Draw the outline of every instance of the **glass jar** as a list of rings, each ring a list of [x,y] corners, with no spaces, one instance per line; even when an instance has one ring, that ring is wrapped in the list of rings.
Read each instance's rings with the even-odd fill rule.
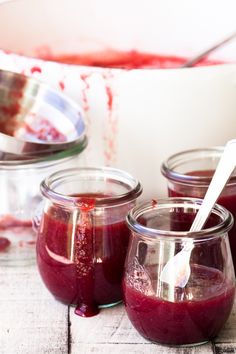
[[[167,178],[168,194],[171,197],[190,197],[203,198],[211,181],[211,178],[218,163],[223,151],[223,147],[213,147],[215,148],[197,149],[184,151],[171,156],[162,164],[162,174]],[[233,215],[236,221],[236,170],[231,177],[220,196],[217,202],[222,205],[230,211]],[[232,255],[235,271],[236,269],[236,222],[229,233],[229,239]]]
[[[40,183],[47,175],[60,169],[79,165],[79,154],[86,148],[87,141],[85,137],[78,145],[63,152],[54,154],[49,157],[40,160],[16,161],[8,161],[0,160],[0,193],[1,197],[0,208],[0,265],[11,266],[26,265],[35,262],[35,252],[36,234],[33,230],[32,225],[32,214],[42,199],[40,192]]]
[[[37,246],[37,261],[39,270],[44,283],[55,298],[66,304],[72,304],[76,306],[76,314],[86,317],[92,316],[98,313],[100,307],[106,307],[114,305],[122,300],[121,283],[126,252],[129,240],[130,232],[125,222],[125,218],[129,210],[134,206],[137,197],[141,194],[142,190],[140,183],[127,173],[117,169],[107,168],[95,168],[89,168],[69,169],[58,172],[45,179],[41,185],[41,189],[46,201],[38,233]]]
[[[228,240],[228,232],[234,222],[231,213],[221,206],[216,204],[212,211],[205,228],[198,232],[188,232],[202,200],[190,198],[168,198],[144,203],[133,208],[128,215],[127,220],[129,228],[133,231],[127,254],[123,284],[125,307],[129,318],[134,326],[142,336],[152,341],[169,345],[185,346],[203,343],[215,337],[228,318],[234,302],[235,288],[234,272]],[[162,280],[162,272],[165,265],[184,247],[193,245],[189,260],[190,270],[188,281],[185,286],[176,285]],[[180,271],[177,266],[173,271]]]

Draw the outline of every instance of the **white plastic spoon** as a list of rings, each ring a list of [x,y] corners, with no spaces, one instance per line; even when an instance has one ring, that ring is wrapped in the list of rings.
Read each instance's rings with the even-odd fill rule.
[[[197,214],[189,231],[192,232],[200,231],[203,227],[209,216],[213,207],[236,166],[236,139],[230,141],[226,144],[225,148],[212,179],[202,203]],[[160,280],[173,286],[184,288],[189,279],[191,271],[190,266],[190,257],[194,244],[193,239],[189,239],[189,241],[184,245],[183,249],[167,262],[162,271],[160,276]]]

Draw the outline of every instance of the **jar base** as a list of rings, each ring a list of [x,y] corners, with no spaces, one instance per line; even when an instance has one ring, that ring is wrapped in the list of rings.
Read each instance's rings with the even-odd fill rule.
[[[103,305],[99,305],[98,307],[99,309],[103,309],[113,307],[118,305],[122,303],[124,301],[120,300],[119,301],[112,303]]]
[[[12,267],[23,266],[31,265],[36,263],[36,246],[35,248],[36,240],[36,236],[30,227],[22,228],[20,227],[18,228],[2,230],[0,236],[0,266]]]
[[[167,347],[178,348],[184,348],[197,347],[208,343],[209,341],[210,340],[206,340],[201,342],[186,344],[169,344],[161,343],[157,341],[152,341],[148,340],[154,344],[156,344]]]
[[[97,305],[92,305],[81,304],[75,307],[75,309],[74,313],[79,316],[84,317],[92,317],[97,315],[100,311],[100,309],[109,308],[117,305],[123,301],[119,301],[117,302],[105,305],[95,306]]]
[[[97,307],[100,311],[100,309],[104,309],[114,307],[124,302],[122,301],[124,300],[120,300],[112,303],[102,305],[98,305]],[[68,306],[68,303],[67,303],[61,299],[55,296],[54,295],[55,300],[60,302],[63,303],[63,304]],[[76,309],[77,305],[75,304],[70,304],[69,306],[75,307]]]
[[[200,342],[191,343],[185,344],[171,344],[160,342],[156,340],[152,340],[149,338],[144,336],[137,331],[141,336],[150,342],[154,344],[160,345],[165,347],[182,348],[196,347],[199,346],[209,343],[213,338],[212,339],[204,340]]]

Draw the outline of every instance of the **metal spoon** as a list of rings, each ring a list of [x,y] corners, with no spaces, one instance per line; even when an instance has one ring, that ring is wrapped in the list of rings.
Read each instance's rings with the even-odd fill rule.
[[[206,222],[210,214],[213,207],[225,186],[233,171],[236,165],[236,138],[227,143],[207,191],[203,201],[195,218],[189,232],[195,232],[201,230]],[[189,279],[191,271],[190,266],[190,258],[192,250],[194,247],[194,242],[191,237],[190,240],[184,245],[183,249],[167,262],[162,271],[160,276],[160,280],[173,286],[184,288]]]
[[[58,91],[52,89],[38,80],[19,74],[3,70],[0,70],[0,152],[4,154],[11,154],[16,155],[19,160],[21,155],[24,159],[28,156],[41,156],[71,148],[84,140],[85,132],[85,126],[81,108],[76,104]]]
[[[236,32],[234,32],[222,40],[218,42],[206,50],[200,53],[187,61],[182,65],[180,66],[183,68],[187,67],[191,67],[193,66],[202,60],[202,59],[215,50],[219,48],[230,41],[236,37]]]

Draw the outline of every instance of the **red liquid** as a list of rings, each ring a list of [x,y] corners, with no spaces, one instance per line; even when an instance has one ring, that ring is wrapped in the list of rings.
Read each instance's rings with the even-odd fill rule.
[[[210,267],[198,266],[194,266],[192,270],[190,281],[185,289],[175,288],[175,299],[170,301],[157,297],[153,292],[150,296],[147,292],[149,290],[144,286],[142,291],[135,289],[135,283],[130,284],[126,277],[124,283],[124,292],[125,304],[128,316],[134,326],[142,336],[150,340],[169,345],[179,345],[199,343],[212,339],[216,336],[228,318],[233,305],[235,293],[235,288],[224,280],[223,273]]]
[[[230,245],[233,261],[235,272],[236,270],[236,186],[234,193],[232,191],[226,195],[225,192],[220,196],[217,202],[223,206],[227,209],[233,214],[234,218],[234,224],[232,228],[229,232],[229,239]],[[205,194],[206,189],[195,187],[197,188],[186,186],[181,189],[181,191],[176,191],[171,189],[167,190],[170,197],[192,197],[203,198]],[[211,177],[215,171],[194,171],[185,174],[192,176],[204,176]]]
[[[0,252],[2,252],[6,250],[10,245],[11,243],[7,238],[3,237],[0,236]]]
[[[35,244],[34,238],[34,234],[32,230],[32,222],[29,220],[22,220],[18,219],[13,216],[9,215],[5,215],[0,218],[0,252],[10,252],[10,246],[18,248],[18,246],[23,247],[27,247]]]
[[[172,56],[166,56],[148,53],[143,53],[135,50],[127,51],[128,52],[122,51],[109,50],[109,51],[100,52],[83,54],[68,54],[56,56],[45,56],[40,58],[47,60],[51,60],[63,63],[76,65],[95,66],[99,67],[116,68],[129,69],[144,68],[148,69],[161,68],[178,68],[188,60],[180,57]],[[217,61],[210,61],[206,60],[202,60],[200,65],[211,65],[220,64],[223,62]]]
[[[122,300],[122,293],[121,284],[124,264],[130,233],[124,221],[112,223],[108,218],[104,224],[93,222],[93,227],[87,212],[86,205],[79,205],[85,209],[82,213],[76,228],[74,243],[69,236],[72,234],[72,226],[68,212],[51,208],[48,214],[44,214],[42,224],[37,243],[37,258],[39,270],[43,280],[51,293],[59,300],[67,304],[73,304],[77,306],[76,313],[83,316],[90,316],[95,315],[98,311],[98,306],[112,304]],[[74,244],[73,258],[71,262],[70,257],[72,248],[72,244]],[[119,210],[117,212],[119,216]]]
[[[53,126],[51,122],[44,118],[31,113],[31,114],[27,116],[32,119],[31,120],[30,124],[25,123],[21,128],[21,132],[20,137],[22,137],[26,139],[27,140],[33,141],[37,140],[53,142],[64,142],[67,140],[65,135],[58,131],[58,129],[54,126]]]

